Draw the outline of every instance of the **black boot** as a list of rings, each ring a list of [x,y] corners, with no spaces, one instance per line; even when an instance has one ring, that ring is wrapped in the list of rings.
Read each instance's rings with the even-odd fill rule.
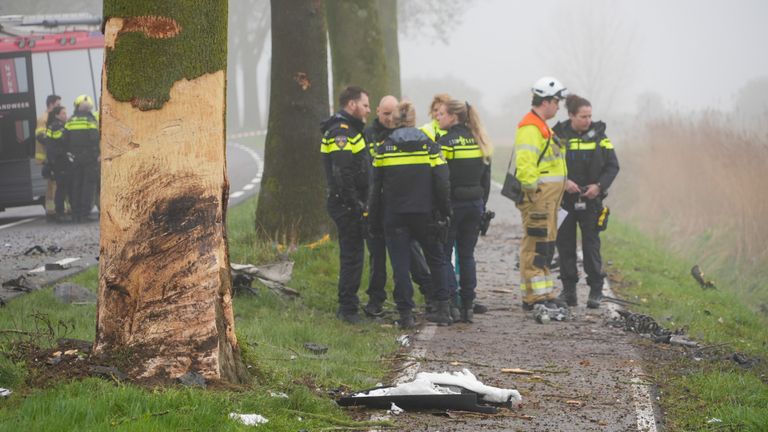
[[[473,323],[474,311],[473,301],[462,301],[461,316],[461,321],[467,323]]]
[[[587,303],[587,307],[591,309],[595,309],[599,308],[601,302],[603,297],[602,294],[602,286],[595,287],[590,287],[590,291]]]
[[[564,301],[567,305],[572,307],[577,306],[577,301],[576,286],[571,284],[565,285],[565,283],[561,292],[558,297],[560,300]]]
[[[461,311],[457,303],[457,300],[455,296],[450,302],[450,317],[452,322],[457,322],[461,321]]]
[[[415,319],[411,311],[400,311],[400,317],[398,321],[398,327],[401,329],[413,329],[416,325]]]
[[[447,326],[452,324],[450,313],[451,306],[450,304],[450,300],[444,300],[440,301],[435,302],[436,309],[434,313],[428,314],[426,318],[428,321],[436,323],[439,326]]]

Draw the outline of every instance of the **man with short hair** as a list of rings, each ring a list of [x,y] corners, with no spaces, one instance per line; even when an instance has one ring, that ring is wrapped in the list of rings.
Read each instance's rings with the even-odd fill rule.
[[[567,90],[556,78],[542,77],[533,86],[532,110],[520,121],[516,134],[515,145],[516,178],[521,182],[523,194],[522,202],[516,204],[522,215],[523,233],[519,254],[520,264],[521,288],[523,292],[522,308],[529,311],[538,303],[545,304],[548,308],[567,307],[565,302],[557,299],[554,292],[554,277],[549,270],[554,255],[557,230],[557,217],[559,206],[565,188],[567,169],[565,158],[565,153],[546,121],[554,118],[559,108],[559,102],[567,96]]]
[[[340,266],[338,288],[338,306],[337,317],[343,321],[353,324],[360,323],[358,291],[362,274],[364,255],[364,244],[363,221],[369,181],[370,154],[367,154],[366,142],[362,134],[366,118],[370,111],[368,93],[362,88],[355,86],[349,86],[342,91],[339,97],[340,110],[322,123],[321,130],[323,135],[321,149],[328,187],[327,210],[337,226],[340,252]]]

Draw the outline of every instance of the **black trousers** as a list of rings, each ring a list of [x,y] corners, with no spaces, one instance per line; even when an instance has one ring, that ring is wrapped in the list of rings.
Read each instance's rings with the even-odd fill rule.
[[[474,300],[477,283],[476,274],[476,264],[474,256],[474,252],[478,239],[480,222],[484,208],[482,200],[453,203],[453,217],[445,249],[447,276],[447,281],[451,298],[455,296],[457,288],[455,269],[450,259],[455,245],[458,258],[460,295],[463,302],[469,302]]]
[[[386,259],[387,255],[386,248],[386,241],[383,236],[369,238],[367,242],[369,253],[369,283],[367,293],[369,298],[368,303],[381,306],[386,300],[387,296],[385,289],[387,278]],[[417,284],[421,293],[426,299],[430,298],[432,287],[431,275],[420,246],[418,242],[414,240],[411,243],[411,260],[410,271],[412,280]]]
[[[73,218],[76,220],[86,217],[90,214],[94,203],[94,198],[99,178],[99,163],[95,159],[86,161],[76,160],[72,167],[71,185],[70,194],[70,202],[72,209]]]
[[[602,289],[603,282],[605,275],[602,271],[602,262],[600,250],[601,244],[599,233],[596,228],[597,219],[602,205],[601,200],[589,200],[587,204],[587,208],[583,210],[576,210],[571,207],[567,216],[559,228],[556,243],[560,259],[560,276],[564,287],[575,286],[579,279],[576,251],[577,247],[577,226],[581,231],[584,269],[587,275],[587,284],[594,289]]]
[[[396,305],[399,312],[409,312],[414,308],[413,295],[413,288],[410,277],[410,270],[412,250],[411,244],[413,240],[418,241],[422,248],[429,269],[432,282],[432,299],[440,301],[449,299],[448,290],[445,280],[443,246],[430,235],[428,225],[430,218],[429,214],[415,213],[413,214],[386,214],[384,220],[384,226],[387,249],[389,254],[395,282],[394,295]]]
[[[360,215],[354,214],[336,198],[331,197],[327,202],[327,209],[330,216],[334,221],[337,227],[339,243],[339,257],[340,265],[338,285],[338,294],[339,312],[346,315],[358,313],[359,304],[358,291],[360,285],[364,261],[364,240]]]
[[[54,175],[56,183],[56,191],[54,197],[55,207],[55,211],[57,215],[61,216],[65,214],[65,202],[69,199],[71,205],[71,200],[70,196],[72,183],[72,179],[71,168],[55,170],[54,168]]]

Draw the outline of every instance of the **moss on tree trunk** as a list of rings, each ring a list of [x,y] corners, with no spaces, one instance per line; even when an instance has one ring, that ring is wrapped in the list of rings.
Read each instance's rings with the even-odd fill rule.
[[[107,48],[102,86],[101,147],[102,168],[99,289],[95,352],[129,355],[130,375],[137,379],[175,378],[189,372],[196,372],[211,380],[240,382],[246,378],[235,333],[225,224],[228,189],[225,153],[225,115],[227,0],[105,1],[105,40]]]
[[[330,231],[330,223],[325,210],[325,181],[319,149],[321,137],[319,123],[329,115],[328,105],[327,44],[324,8],[320,0],[272,0],[272,45],[271,88],[268,131],[265,148],[265,165],[256,214],[256,226],[264,237],[288,245],[313,240]]]
[[[387,61],[385,54],[384,42],[377,4],[377,0],[333,0],[326,3],[328,18],[328,30],[332,56],[333,94],[338,95],[343,88],[349,85],[360,85],[369,92],[371,104],[374,108],[382,96],[393,93],[394,89],[390,86],[387,69]],[[376,112],[372,109],[371,117]]]

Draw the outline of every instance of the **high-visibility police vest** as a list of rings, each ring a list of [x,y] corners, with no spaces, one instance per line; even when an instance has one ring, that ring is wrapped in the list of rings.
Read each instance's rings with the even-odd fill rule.
[[[92,113],[76,113],[67,122],[64,127],[64,137],[66,144],[71,152],[75,155],[76,160],[87,162],[95,161],[99,153],[99,142],[100,138],[98,121]]]
[[[438,120],[433,120],[423,125],[419,129],[422,131],[433,141],[437,142],[439,138],[447,133],[447,131],[440,128]]]
[[[565,159],[565,152],[560,147],[552,131],[538,115],[531,111],[520,122],[516,133],[515,146],[515,160],[517,172],[516,176],[525,189],[535,189],[539,183],[564,182],[567,174],[567,167]],[[540,163],[536,164],[543,152]]]
[[[438,141],[449,167],[450,175],[451,197],[453,201],[467,201],[481,199],[487,199],[487,193],[490,187],[490,177],[489,166],[481,149],[474,136],[467,126],[463,124],[458,124],[449,128],[446,134],[440,137]]]

